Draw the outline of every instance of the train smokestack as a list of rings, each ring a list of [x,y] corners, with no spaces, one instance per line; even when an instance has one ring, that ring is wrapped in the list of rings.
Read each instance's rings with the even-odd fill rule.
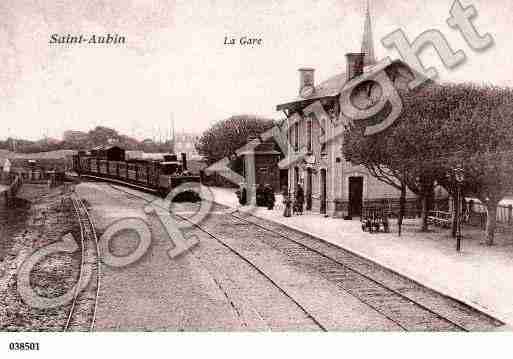
[[[182,163],[182,167],[183,171],[186,171],[187,169],[187,162],[186,153],[181,152],[183,153],[181,153]]]

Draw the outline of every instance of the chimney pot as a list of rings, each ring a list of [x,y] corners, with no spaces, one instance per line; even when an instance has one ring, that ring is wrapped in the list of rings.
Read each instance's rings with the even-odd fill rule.
[[[346,54],[347,66],[347,81],[349,81],[363,74],[364,64],[364,60],[365,54],[363,53],[348,53]]]
[[[301,93],[301,90],[306,86],[308,86],[315,87],[314,76],[315,69],[311,68],[301,68],[298,70],[300,74],[299,85],[299,93]]]

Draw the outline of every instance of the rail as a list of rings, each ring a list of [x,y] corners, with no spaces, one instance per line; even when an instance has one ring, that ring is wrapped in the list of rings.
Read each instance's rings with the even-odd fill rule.
[[[469,331],[476,325],[498,326],[504,324],[499,321],[464,304],[454,300],[442,309],[437,307],[450,299],[440,293],[435,293],[421,285],[393,273],[391,275],[395,278],[392,285],[381,277],[387,270],[372,262],[368,262],[355,255],[351,255],[340,249],[330,251],[331,247],[322,249],[317,247],[324,244],[317,240],[301,234],[296,238],[242,217],[243,213],[235,210],[229,214],[233,219],[251,224],[276,235],[275,238],[269,237],[259,239],[296,259],[303,262],[307,257],[317,269],[339,285],[342,289],[390,320],[405,330],[424,330],[428,327],[443,330]],[[268,279],[303,310],[322,330],[327,330],[327,326],[314,317],[310,311],[294,298],[268,276],[263,269],[247,257],[231,244],[226,243],[222,236],[180,214],[173,212],[176,217],[188,222],[222,245],[245,261]],[[133,193],[126,193],[147,202],[151,202],[146,198]],[[430,302],[433,296],[437,298],[434,304]],[[456,314],[452,313],[456,305],[458,309]],[[405,286],[412,289],[404,293]],[[120,188],[114,188],[119,191],[126,192]],[[424,295],[429,298],[424,300]],[[474,316],[479,318],[470,318]]]
[[[309,318],[319,327],[321,331],[327,331],[327,327],[324,325],[297,300],[286,289],[281,286],[268,275],[256,264],[252,260],[248,258],[235,248],[224,241],[220,238],[190,219],[173,211],[173,215],[180,219],[189,223],[194,227],[201,231],[234,254],[254,269],[271,283],[285,296],[290,300]],[[116,187],[111,187],[114,189],[140,199],[148,203],[152,203],[153,202],[141,196],[123,190],[123,189]]]
[[[88,295],[82,292],[94,295],[94,301],[91,314],[91,321],[88,328],[89,331],[93,331],[95,326],[100,286],[101,269],[100,266],[100,254],[97,234],[95,228],[94,223],[83,201],[72,195],[70,198],[79,222],[81,235],[81,244],[82,254],[80,272],[78,281],[76,285],[72,303],[64,330],[68,331],[73,328],[83,330],[83,324],[73,316],[80,311],[77,309],[84,305],[88,305]],[[96,279],[94,283],[83,284],[85,273],[87,265],[92,266],[91,273],[96,272]],[[86,257],[91,255],[95,255],[95,260]],[[88,279],[91,280],[90,276]]]

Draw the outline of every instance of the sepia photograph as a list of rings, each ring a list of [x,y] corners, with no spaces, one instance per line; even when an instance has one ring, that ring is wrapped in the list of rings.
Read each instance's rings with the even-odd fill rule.
[[[273,356],[331,356],[347,345],[346,355],[358,355],[365,346],[377,357],[389,351],[408,358],[421,356],[419,346],[436,351],[449,346],[451,337],[473,355],[487,355],[487,340],[510,340],[513,327],[513,123],[512,2],[499,0],[0,0],[0,340],[7,357],[22,351],[49,357],[83,348],[78,356],[100,352],[148,355],[163,353],[153,346],[167,343],[177,355],[257,357],[267,342]]]

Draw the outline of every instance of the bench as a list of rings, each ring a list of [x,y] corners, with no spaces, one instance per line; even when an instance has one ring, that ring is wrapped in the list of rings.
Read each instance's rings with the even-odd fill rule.
[[[443,211],[429,211],[428,216],[428,222],[431,224],[437,225],[443,227],[450,227],[452,223],[452,213]]]

